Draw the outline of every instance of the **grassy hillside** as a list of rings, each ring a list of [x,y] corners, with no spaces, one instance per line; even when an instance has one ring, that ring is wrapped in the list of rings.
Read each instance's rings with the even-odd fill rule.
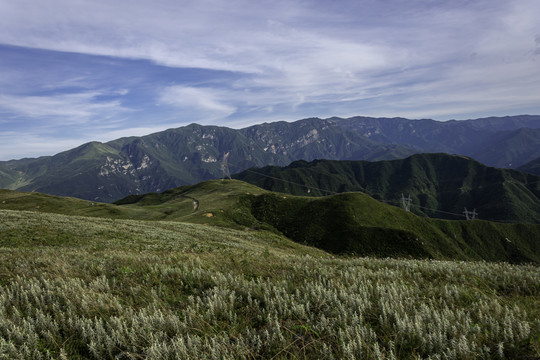
[[[378,162],[317,160],[312,162],[296,161],[285,167],[266,167],[259,169],[253,169],[234,175],[234,178],[245,181],[269,190],[307,196],[318,196],[349,191],[361,191],[374,197],[399,206],[402,194],[411,195],[412,201],[411,211],[417,214],[438,218],[463,219],[462,213],[465,207],[471,210],[476,207],[482,219],[505,221],[540,223],[540,177],[508,169],[500,169],[489,167],[471,159],[462,156],[442,154],[417,154],[404,159]]]
[[[110,204],[94,202],[75,198],[54,196],[35,192],[23,192],[0,189],[0,209],[35,211],[33,212],[49,213],[71,215],[78,215],[98,217],[117,218],[131,219],[152,217],[153,216],[157,217],[159,214],[152,214],[152,212],[147,210],[141,211],[137,211],[137,209],[125,209]]]
[[[149,210],[153,214],[161,214],[161,219],[215,225],[240,229],[252,225],[256,220],[251,216],[248,204],[240,202],[244,195],[257,195],[268,192],[245,182],[234,180],[213,180],[204,182],[191,186],[184,186],[166,191],[160,194],[156,193],[129,196],[114,203],[122,210],[136,212]],[[157,219],[154,215],[151,219]]]
[[[34,212],[74,215],[120,219],[163,220],[179,221],[197,223],[217,224],[221,221],[225,225],[231,227],[241,227],[224,215],[225,210],[229,212],[234,209],[239,197],[246,194],[260,194],[266,191],[250,184],[238,181],[224,181],[218,180],[205,182],[192,186],[184,186],[168,190],[162,193],[152,193],[141,195],[131,195],[113,204],[95,202],[74,198],[62,197],[32,192],[23,192],[0,189],[0,209],[36,211]]]
[[[195,186],[187,186],[170,190],[164,193],[129,197],[116,203],[125,211],[139,211],[147,209],[154,213],[165,213],[161,219],[176,220],[242,229],[258,229],[281,233],[297,242],[317,247],[331,252],[375,256],[401,256],[417,258],[460,259],[540,263],[540,225],[524,224],[504,224],[481,221],[447,221],[422,218],[396,207],[382,203],[362,193],[348,193],[319,198],[293,196],[268,192],[240,181],[228,180],[204,182]]]
[[[503,224],[480,221],[445,221],[418,217],[399,208],[382,203],[362,193],[348,193],[319,198],[293,196],[269,192],[237,180],[216,180],[169,190],[165,192],[130,196],[114,204],[101,204],[70,198],[62,198],[35,193],[0,191],[0,209],[30,210],[35,212],[80,215],[116,219],[158,220],[211,225],[240,230],[255,230],[283,235],[299,243],[310,245],[338,254],[352,254],[366,256],[474,260],[507,261],[515,263],[528,262],[540,263],[540,225],[524,224]]]
[[[300,245],[270,233],[164,221],[120,220],[0,209],[0,357],[14,359],[191,359],[195,358],[256,359],[316,358],[321,359],[402,359],[435,358],[481,359],[496,358],[534,358],[540,356],[540,272],[537,266],[479,262],[462,262],[332,257],[313,248]]]
[[[397,208],[379,202],[362,193],[348,193],[320,198],[301,198],[268,194],[250,197],[253,216],[263,223],[271,225],[293,240],[336,253],[352,253],[357,255],[394,256],[421,258],[452,259],[481,259],[493,261],[526,262],[540,263],[540,225],[504,224],[481,221],[448,221],[422,218]]]
[[[396,207],[382,203],[362,193],[347,193],[318,198],[293,196],[268,192],[244,182],[232,180],[225,181],[217,180],[170,190],[164,193],[129,197],[118,202],[122,209],[161,211],[167,212],[163,219],[186,221],[242,229],[259,229],[281,233],[297,242],[317,247],[335,253],[347,253],[359,255],[445,259],[480,260],[540,263],[540,225],[524,224],[505,224],[482,221],[447,221],[422,218]]]

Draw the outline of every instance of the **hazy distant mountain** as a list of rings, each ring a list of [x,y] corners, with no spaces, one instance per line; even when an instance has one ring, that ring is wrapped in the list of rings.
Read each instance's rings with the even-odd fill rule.
[[[517,130],[497,132],[490,140],[485,142],[483,148],[471,155],[472,157],[484,163],[492,166],[501,167],[516,168],[540,157],[540,129],[521,128]]]
[[[423,152],[437,152],[456,153],[470,156],[481,153],[492,145],[501,135],[505,135],[512,131],[525,128],[534,129],[540,129],[540,116],[522,115],[520,116],[494,117],[471,120],[458,121],[454,120],[443,122],[425,119],[421,120],[410,120],[402,118],[380,118],[356,117],[345,119],[333,118],[340,126],[360,133],[366,137],[379,143],[392,143],[415,148]],[[518,159],[516,166],[525,162]],[[538,132],[534,134],[538,139]],[[490,165],[496,164],[486,163]]]
[[[539,157],[519,167],[518,170],[521,171],[536,175],[540,175],[540,157]]]
[[[238,172],[254,166],[277,165],[283,166],[300,159],[310,161],[316,159],[347,160],[378,160],[403,158],[414,153],[431,152],[445,152],[476,156],[489,165],[495,165],[502,161],[507,166],[518,167],[537,154],[534,150],[540,134],[540,116],[515,116],[511,117],[441,122],[430,120],[417,120],[357,117],[346,119],[335,118],[325,119],[311,118],[290,123],[286,122],[266,123],[238,130],[215,126],[203,126],[194,124],[141,137],[128,137],[106,143],[92,142],[53,156],[0,162],[0,187],[25,191],[34,191],[101,201],[113,201],[130,194],[152,192],[223,176],[221,162],[227,153],[230,172]]]
[[[540,177],[509,169],[500,169],[486,166],[474,160],[462,156],[442,154],[418,154],[404,159],[378,162],[317,160],[312,162],[296,161],[286,167],[269,166],[258,169],[251,169],[235,175],[234,178],[248,182],[267,190],[307,196],[318,196],[351,191],[360,191],[375,197],[400,207],[402,194],[412,198],[411,211],[439,218],[456,219],[464,218],[463,213],[465,206],[469,210],[477,209],[481,219],[540,223]]]

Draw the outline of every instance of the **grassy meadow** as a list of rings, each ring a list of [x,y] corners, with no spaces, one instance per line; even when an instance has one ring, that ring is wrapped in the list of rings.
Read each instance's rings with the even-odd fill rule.
[[[70,198],[0,190],[0,359],[344,359],[451,359],[534,358],[540,356],[540,269],[537,262],[526,263],[537,258],[536,225],[496,225],[485,222],[451,222],[427,220],[377,202],[362,194],[344,194],[318,200],[271,193],[240,181],[212,181],[170,190],[160,194],[135,195],[111,205]],[[302,243],[323,247],[327,244],[347,244],[345,255],[331,254]],[[468,261],[477,259],[515,259],[519,263]]]
[[[540,267],[533,265],[514,265],[503,263],[332,256],[320,250],[298,244],[271,232],[164,221],[112,219],[0,209],[0,358],[13,359],[360,359],[530,359],[540,356]]]

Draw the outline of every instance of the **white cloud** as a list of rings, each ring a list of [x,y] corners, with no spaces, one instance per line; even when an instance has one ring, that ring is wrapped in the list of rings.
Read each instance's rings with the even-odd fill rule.
[[[122,107],[118,100],[108,101],[97,101],[96,98],[103,94],[95,92],[84,92],[86,93],[65,94],[42,96],[32,96],[0,95],[0,110],[8,111],[18,116],[26,116],[32,118],[46,119],[51,117],[55,118],[55,122],[61,122],[62,124],[83,123],[94,117],[102,117],[107,118],[119,113],[127,111],[129,109]]]
[[[182,86],[173,86],[163,89],[159,101],[160,104],[171,105],[180,109],[194,113],[198,113],[197,117],[204,119],[210,117],[223,118],[235,112],[236,108],[231,105],[226,103],[221,99],[222,95],[220,91],[214,89],[204,88],[198,88]]]

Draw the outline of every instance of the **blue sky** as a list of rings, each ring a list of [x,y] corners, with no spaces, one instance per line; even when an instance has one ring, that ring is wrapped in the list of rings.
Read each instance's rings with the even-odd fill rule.
[[[0,160],[55,154],[92,140],[106,141],[125,136],[142,135],[195,122],[240,128],[258,123],[282,120],[291,121],[307,117],[394,116],[443,120],[540,113],[540,0],[356,0],[348,1],[156,0],[152,1],[122,0],[0,0]]]

